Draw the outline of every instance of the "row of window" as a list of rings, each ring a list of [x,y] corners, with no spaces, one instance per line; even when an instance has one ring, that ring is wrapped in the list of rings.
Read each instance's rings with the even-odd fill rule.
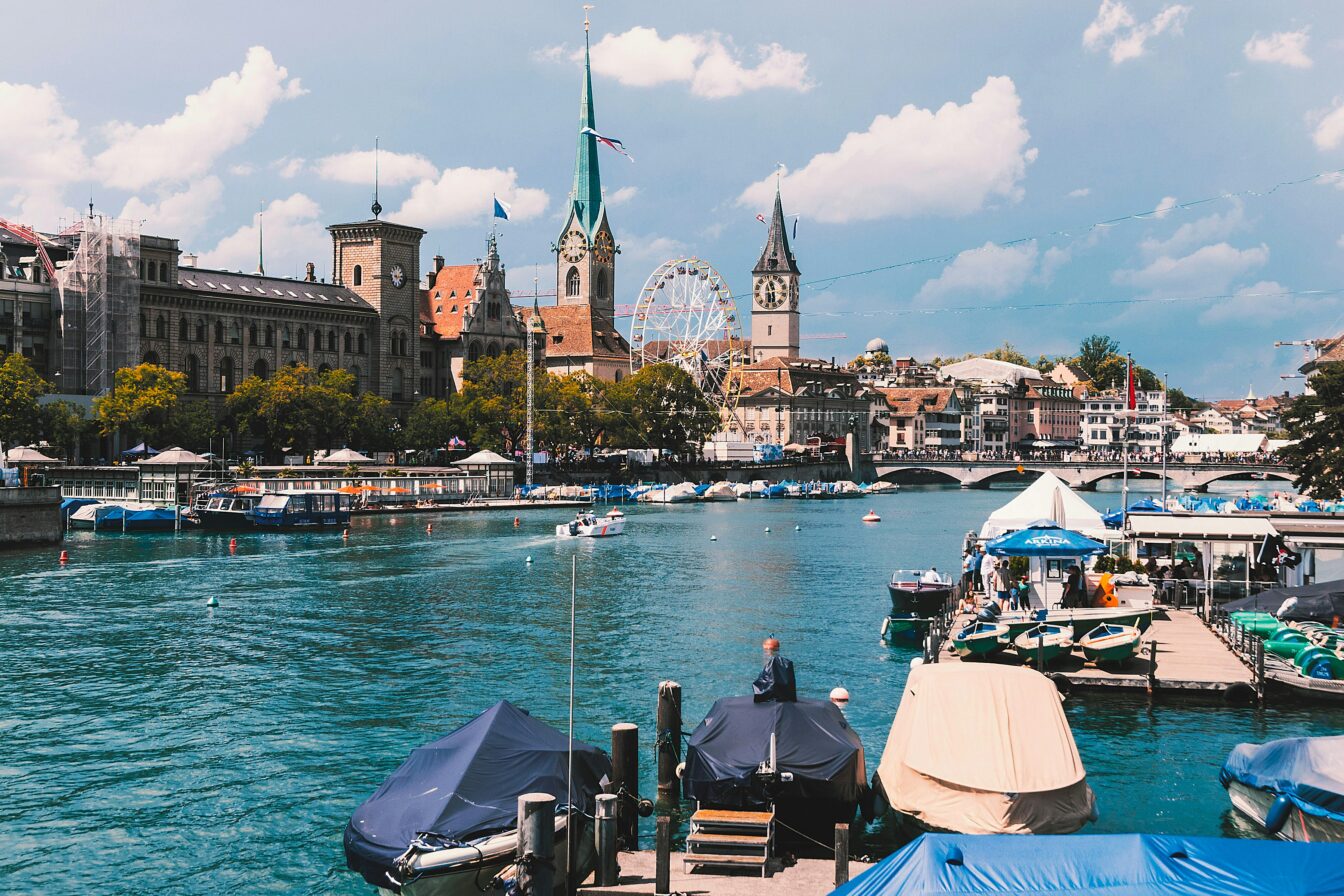
[[[367,339],[364,333],[355,334],[347,330],[339,340],[335,329],[325,332],[316,329],[312,334],[312,346],[314,350],[336,352],[342,347],[346,353],[367,354]],[[207,326],[204,319],[198,318],[193,325],[186,317],[180,317],[178,329],[178,339],[183,342],[206,342]],[[223,321],[216,320],[213,327],[215,344],[242,344],[242,326],[236,320],[226,326]],[[308,349],[308,333],[302,326],[293,332],[287,324],[280,329],[280,347],[304,350]],[[261,328],[253,324],[248,327],[248,345],[275,346],[275,328],[268,324]],[[153,320],[152,333],[154,338],[167,339],[167,319],[162,313]],[[143,337],[150,337],[151,327],[147,315],[141,314],[139,334]],[[404,354],[406,346],[404,334],[401,341]]]
[[[165,283],[169,282],[170,266],[168,262],[160,262],[152,260],[140,259],[140,277],[141,281],[160,282]]]
[[[601,299],[611,298],[610,283],[606,270],[598,270],[594,284],[594,297]],[[579,297],[581,290],[580,285],[581,281],[579,269],[572,266],[566,277],[566,297]],[[492,315],[487,315],[494,319],[498,319],[498,310]]]

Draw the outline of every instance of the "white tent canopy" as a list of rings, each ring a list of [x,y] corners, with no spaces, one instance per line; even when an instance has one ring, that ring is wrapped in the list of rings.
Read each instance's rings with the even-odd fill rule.
[[[1043,519],[1052,520],[1062,527],[1094,538],[1103,539],[1108,535],[1100,513],[1089,505],[1054,474],[1047,471],[1021,493],[989,516],[980,532],[981,539],[988,539],[1025,528],[1031,523]]]
[[[482,466],[490,466],[503,465],[512,466],[513,462],[502,456],[490,450],[481,450],[462,460],[456,462],[458,466],[467,466],[471,465]]]
[[[18,447],[7,450],[5,459],[11,463],[33,464],[38,463],[55,463],[60,462],[44,454],[36,449],[27,447]]]
[[[1177,454],[1230,453],[1234,454],[1253,453],[1266,449],[1268,440],[1265,435],[1256,433],[1236,434],[1210,433],[1180,435],[1173,443],[1172,452]]]
[[[977,357],[944,366],[938,369],[941,378],[962,381],[977,381],[1010,384],[1015,385],[1024,379],[1037,379],[1042,376],[1036,369],[989,358]]]
[[[347,447],[328,454],[328,455],[320,460],[321,463],[341,463],[345,464],[354,463],[372,463],[374,459]]]
[[[207,465],[210,460],[180,447],[174,447],[161,452],[155,456],[138,461],[139,465],[158,466],[176,466]]]

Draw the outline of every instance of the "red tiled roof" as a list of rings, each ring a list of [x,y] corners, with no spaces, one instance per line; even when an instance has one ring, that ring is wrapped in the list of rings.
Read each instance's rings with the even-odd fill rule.
[[[549,305],[538,308],[546,331],[546,356],[556,358],[597,358],[628,361],[630,354],[629,344],[619,332],[614,321],[587,305]],[[523,309],[524,322],[531,320],[532,309]]]
[[[886,398],[888,406],[897,414],[906,415],[914,414],[922,411],[936,413],[945,412],[954,392],[953,388],[890,388],[880,387],[875,390]]]
[[[432,285],[426,290],[421,292],[421,319],[431,323],[436,334],[444,339],[456,339],[460,337],[466,305],[476,300],[475,282],[478,268],[476,264],[446,266],[438,271]]]

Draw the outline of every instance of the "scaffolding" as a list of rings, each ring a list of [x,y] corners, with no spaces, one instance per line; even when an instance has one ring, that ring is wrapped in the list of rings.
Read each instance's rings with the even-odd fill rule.
[[[139,287],[140,234],[137,222],[90,215],[83,218],[78,230],[78,245],[71,259],[59,267],[57,274],[61,344],[61,366],[65,390],[91,395],[107,394],[112,388],[116,370],[140,362]]]

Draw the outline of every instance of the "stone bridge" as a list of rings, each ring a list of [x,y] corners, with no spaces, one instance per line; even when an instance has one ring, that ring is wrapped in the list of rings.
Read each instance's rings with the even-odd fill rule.
[[[877,478],[893,482],[944,481],[958,484],[964,488],[987,488],[997,481],[1028,481],[1048,470],[1076,490],[1093,490],[1101,480],[1123,478],[1125,465],[1111,461],[975,460],[930,459],[877,456],[871,458]],[[1204,492],[1212,482],[1225,479],[1259,479],[1292,484],[1295,475],[1285,466],[1228,462],[1188,462],[1168,460],[1166,476],[1174,489]],[[1132,462],[1128,465],[1130,479],[1162,479],[1161,462]]]

